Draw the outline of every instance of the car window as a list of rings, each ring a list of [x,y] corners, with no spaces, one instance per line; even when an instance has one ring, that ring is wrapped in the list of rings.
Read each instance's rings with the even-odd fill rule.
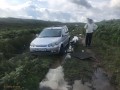
[[[61,35],[61,29],[45,29],[40,33],[39,37],[60,37]]]
[[[63,35],[67,35],[68,34],[68,30],[66,28],[62,29],[64,30]]]
[[[68,30],[67,27],[64,28],[66,34],[67,32],[68,34]]]

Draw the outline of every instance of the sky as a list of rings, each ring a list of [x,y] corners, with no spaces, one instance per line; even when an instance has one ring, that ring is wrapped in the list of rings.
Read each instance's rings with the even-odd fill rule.
[[[90,18],[94,20],[94,21],[98,21],[114,19],[120,19],[120,0],[0,0],[0,18],[10,17],[28,19],[36,19],[48,21],[52,21],[69,22],[85,22],[86,20],[86,18]]]

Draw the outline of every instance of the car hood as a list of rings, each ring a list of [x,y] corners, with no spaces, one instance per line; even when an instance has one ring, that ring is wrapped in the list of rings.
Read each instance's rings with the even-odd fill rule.
[[[53,38],[49,37],[45,37],[47,38],[35,38],[31,43],[31,44],[38,45],[46,45],[56,42],[60,40],[60,37],[51,37]]]

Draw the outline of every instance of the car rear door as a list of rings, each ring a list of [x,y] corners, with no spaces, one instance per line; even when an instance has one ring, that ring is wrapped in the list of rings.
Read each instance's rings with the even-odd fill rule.
[[[63,35],[62,35],[64,47],[65,46],[68,44],[69,38],[69,33],[67,29],[65,27],[63,30]]]

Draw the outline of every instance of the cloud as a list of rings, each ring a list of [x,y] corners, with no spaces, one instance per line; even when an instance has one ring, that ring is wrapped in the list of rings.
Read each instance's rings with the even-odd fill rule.
[[[75,3],[75,4],[83,6],[87,8],[92,8],[92,5],[88,2],[85,0],[71,0],[71,2]]]
[[[111,0],[110,4],[111,6],[112,7],[118,9],[120,9],[120,0]]]
[[[100,21],[105,19],[109,20],[110,19],[120,18],[119,5],[120,0],[97,0],[99,1],[93,0],[20,0],[0,0],[0,13],[1,11],[0,17],[11,17],[24,18],[28,18],[44,20],[54,21],[69,22],[85,22],[86,17],[88,17],[94,19],[94,21]]]

